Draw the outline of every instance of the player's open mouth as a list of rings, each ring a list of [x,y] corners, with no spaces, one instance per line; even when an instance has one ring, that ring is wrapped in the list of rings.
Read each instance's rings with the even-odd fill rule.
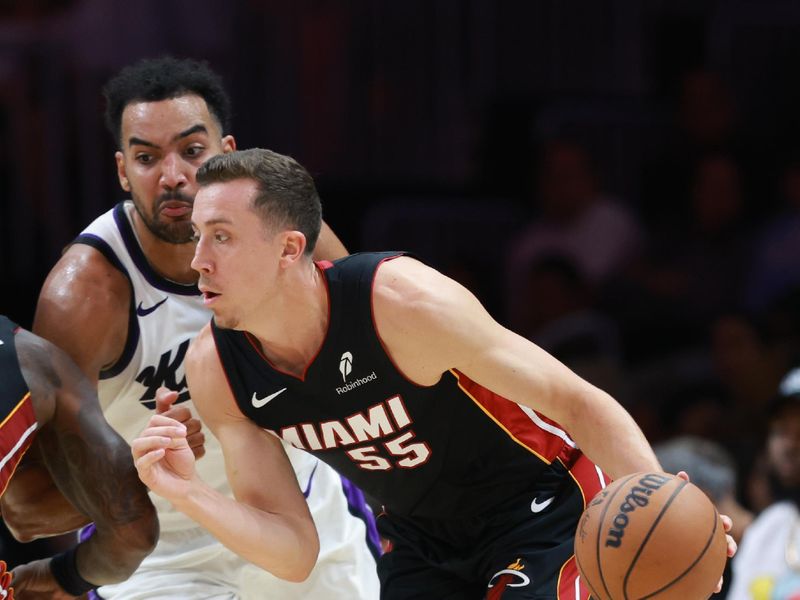
[[[221,294],[213,292],[206,290],[201,290],[203,298],[204,305],[208,306],[214,302]]]
[[[164,203],[160,209],[162,215],[172,218],[179,218],[190,214],[192,210],[191,204],[178,201],[169,201]]]

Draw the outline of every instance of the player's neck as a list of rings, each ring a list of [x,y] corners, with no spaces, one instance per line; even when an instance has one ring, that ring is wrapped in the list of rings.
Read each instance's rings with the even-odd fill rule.
[[[197,272],[192,269],[190,265],[194,255],[195,243],[176,244],[167,242],[156,237],[143,222],[135,209],[132,213],[133,228],[140,246],[151,267],[161,276],[171,281],[183,284],[193,284],[197,282],[198,276]]]
[[[264,355],[273,366],[285,372],[300,377],[318,354],[326,338],[329,324],[329,300],[326,286],[318,269],[312,265],[313,273],[305,273],[300,280],[291,282],[283,288],[288,292],[278,298],[260,313],[264,316],[247,329],[259,340]]]

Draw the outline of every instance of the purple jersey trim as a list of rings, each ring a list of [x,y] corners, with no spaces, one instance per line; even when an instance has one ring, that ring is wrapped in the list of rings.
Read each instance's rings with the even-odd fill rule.
[[[354,484],[345,477],[341,476],[342,488],[348,503],[348,509],[351,514],[364,522],[366,527],[366,539],[367,545],[376,560],[382,553],[380,538],[377,529],[373,512],[367,503],[363,492]]]

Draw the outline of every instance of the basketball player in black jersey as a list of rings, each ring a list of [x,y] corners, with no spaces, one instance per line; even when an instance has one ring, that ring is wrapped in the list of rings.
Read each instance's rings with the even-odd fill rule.
[[[192,220],[198,241],[192,267],[200,273],[199,287],[215,319],[193,343],[187,358],[187,378],[200,415],[221,442],[236,501],[221,497],[196,477],[190,447],[172,435],[173,420],[157,415],[131,446],[141,479],[245,558],[284,578],[304,578],[313,564],[317,546],[316,533],[277,438],[312,452],[338,469],[386,506],[378,524],[390,548],[379,562],[383,598],[576,598],[586,600],[588,592],[578,576],[572,549],[576,522],[589,499],[614,476],[661,469],[650,447],[628,413],[608,395],[583,380],[533,344],[498,325],[468,290],[413,258],[397,253],[363,254],[315,264],[310,258],[320,226],[320,202],[311,176],[291,158],[257,149],[214,157],[197,172],[198,190]]]
[[[0,314],[0,495],[16,493],[13,476],[25,451],[40,451],[51,475],[67,499],[98,525],[95,535],[71,550],[55,557],[32,562],[15,568],[13,583],[20,600],[41,598],[54,599],[71,598],[99,585],[126,580],[153,548],[158,536],[158,520],[146,489],[138,480],[126,444],[106,422],[91,386],[67,355],[45,340],[17,326]],[[3,586],[9,585],[6,577],[0,577],[0,598],[5,598]],[[186,431],[184,425],[175,425],[182,432]]]

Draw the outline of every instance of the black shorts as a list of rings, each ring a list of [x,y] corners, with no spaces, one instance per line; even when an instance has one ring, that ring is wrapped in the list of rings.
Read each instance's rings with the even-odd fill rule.
[[[391,549],[380,558],[378,566],[382,600],[428,599],[433,600],[512,600],[533,599],[588,600],[590,591],[580,581],[574,558],[574,537],[578,520],[588,500],[608,481],[589,460],[582,456],[562,479],[558,488],[551,491],[540,487],[493,512],[476,518],[456,520],[405,518],[383,513],[377,520],[379,532],[389,543]]]

